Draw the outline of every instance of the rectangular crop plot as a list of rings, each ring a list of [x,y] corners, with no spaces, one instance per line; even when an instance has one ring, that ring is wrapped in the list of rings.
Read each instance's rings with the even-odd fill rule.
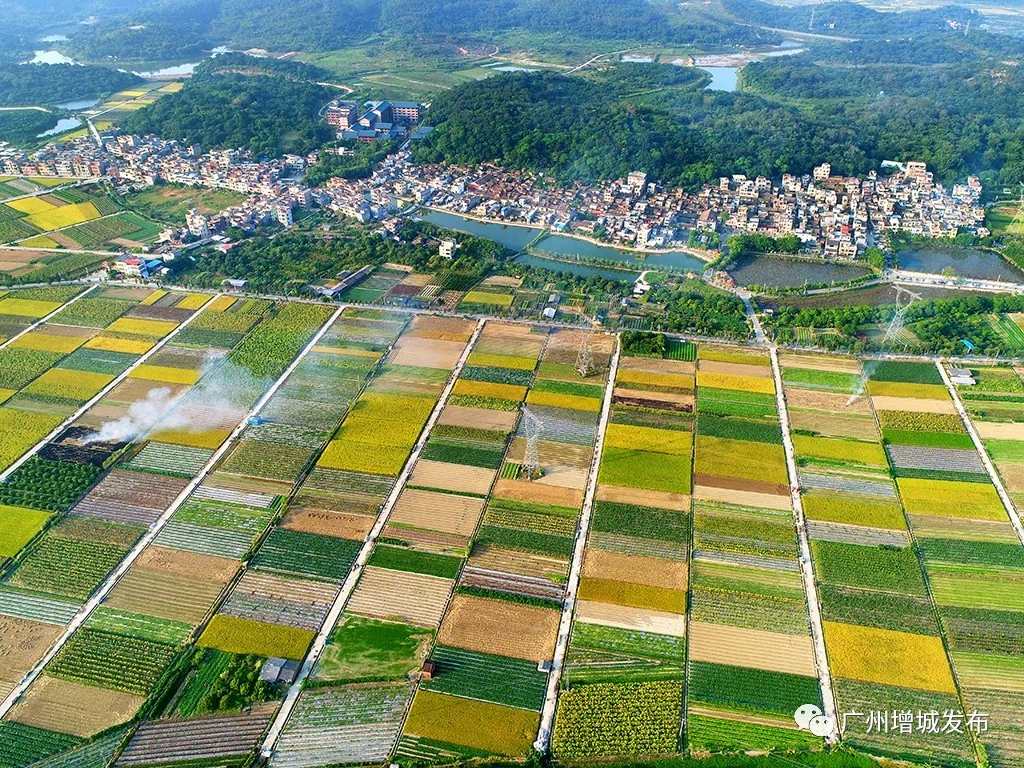
[[[302,579],[290,579],[248,570],[236,586],[221,610],[222,614],[247,619],[312,630],[319,629],[337,593],[336,584]]]
[[[364,571],[347,607],[348,611],[379,619],[400,620],[426,627],[437,627],[441,620],[453,585],[453,580],[428,575],[368,566]]]
[[[252,565],[258,568],[320,577],[341,581],[346,577],[360,547],[360,542],[279,528],[273,531],[260,549]]]
[[[47,673],[55,677],[83,683],[142,695],[147,694],[158,681],[167,665],[176,653],[174,646],[88,629],[80,629],[47,668]]]
[[[378,686],[353,686],[322,690],[308,690],[301,695],[294,713],[283,731],[271,764],[275,768],[312,768],[325,765],[384,763],[400,731],[405,710],[412,693],[408,685],[382,685]]]
[[[189,481],[180,478],[114,469],[73,508],[72,515],[97,518],[114,522],[128,523],[148,526],[155,522],[187,485]]]
[[[279,657],[298,660],[303,659],[316,633],[312,631],[283,626],[218,614],[211,621],[197,643],[201,647],[217,648],[231,653],[252,654],[264,657]]]
[[[477,754],[481,752],[512,756],[527,754],[536,735],[540,716],[535,712],[429,691],[421,690],[417,694],[405,726],[404,735],[465,747]]]
[[[585,685],[562,692],[559,699],[552,745],[553,755],[565,760],[617,755],[650,755],[677,752],[683,701],[682,681],[659,681],[657,682]]]
[[[117,760],[117,766],[145,765],[195,760],[212,760],[244,755],[250,752],[266,728],[277,707],[276,702],[257,706],[243,713],[183,720],[155,720],[142,725]]]
[[[68,597],[87,598],[127,552],[127,548],[110,544],[62,538],[50,531],[40,541],[38,545],[19,565],[9,580],[12,585]]]
[[[146,445],[141,452],[123,466],[128,468],[151,472],[169,474],[191,478],[198,474],[214,452],[208,449],[151,442]]]
[[[437,666],[431,681],[422,683],[425,689],[536,711],[541,711],[548,676],[539,670],[534,662],[452,648],[438,645],[431,657]]]

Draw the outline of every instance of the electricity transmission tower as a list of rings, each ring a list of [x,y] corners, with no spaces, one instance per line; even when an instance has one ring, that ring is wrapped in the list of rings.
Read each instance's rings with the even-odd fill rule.
[[[523,407],[524,428],[527,440],[527,445],[523,467],[529,480],[536,479],[540,472],[539,442],[543,429],[543,423],[529,408]]]
[[[902,335],[905,322],[905,317],[909,308],[915,300],[919,300],[920,296],[898,285],[894,285],[896,292],[896,310],[887,328],[881,347],[886,348],[892,346],[899,342],[903,347],[907,347]]]
[[[576,372],[584,379],[594,370],[593,338],[595,331],[595,324],[587,317],[583,317],[587,324],[579,330],[579,341],[578,352],[575,367]]]

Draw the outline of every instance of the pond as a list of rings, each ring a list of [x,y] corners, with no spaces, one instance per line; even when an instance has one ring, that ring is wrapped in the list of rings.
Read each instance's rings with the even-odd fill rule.
[[[22,62],[22,64],[76,64],[74,60],[56,50],[36,50],[32,59]]]
[[[43,138],[60,134],[78,127],[82,125],[82,121],[77,118],[71,117],[59,119],[54,127],[44,132],[37,135],[37,138]]]
[[[735,67],[706,66],[698,68],[712,75],[710,83],[706,86],[706,90],[732,92],[737,90],[738,84],[738,76],[739,68]]]
[[[796,287],[806,284],[845,282],[869,274],[870,270],[865,267],[849,264],[838,264],[826,262],[815,262],[764,256],[745,256],[737,260],[736,265],[727,270],[738,285],[750,285],[754,284],[780,288],[787,287]]]
[[[516,263],[543,268],[559,272],[566,272],[584,277],[590,277],[597,276],[609,280],[621,282],[634,282],[640,275],[640,271],[616,269],[605,267],[590,266],[584,263],[576,262],[568,262],[544,257],[528,253],[522,253],[515,259]]]
[[[995,253],[969,248],[923,248],[921,249],[901,252],[898,256],[900,268],[912,271],[940,274],[944,268],[951,267],[959,277],[1024,282],[1024,272],[1011,265]]]
[[[54,107],[71,111],[77,111],[90,108],[96,105],[99,100],[95,98],[91,99],[86,99],[74,100],[56,104],[53,104]]]
[[[204,61],[196,61],[179,64],[167,64],[163,62],[136,65],[141,69],[147,67],[154,67],[148,71],[132,71],[137,75],[146,79],[164,79],[180,77],[190,77]],[[229,48],[221,46],[211,50],[209,58],[213,58],[220,54],[233,52]]]
[[[585,263],[598,261],[622,263],[629,271],[653,268],[676,272],[694,271],[701,274],[706,268],[705,262],[684,252],[674,252],[651,254],[640,254],[557,234],[553,234],[546,237],[535,246],[536,250],[556,257],[561,260],[572,259]],[[497,242],[512,250],[520,251],[536,238],[540,231],[531,227],[479,221],[447,212],[427,210],[417,214],[419,218],[439,226],[465,232]]]

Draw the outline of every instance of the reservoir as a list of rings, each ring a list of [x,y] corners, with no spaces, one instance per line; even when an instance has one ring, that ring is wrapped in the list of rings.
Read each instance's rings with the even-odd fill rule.
[[[703,273],[706,267],[705,262],[684,252],[641,254],[558,234],[550,234],[533,247],[543,255],[550,254],[560,260],[575,260],[593,267],[600,266],[599,262],[614,262],[622,265],[624,269],[638,274],[644,269],[657,269],[674,272],[692,272]],[[426,210],[417,214],[419,218],[439,226],[465,232],[497,242],[512,250],[520,251],[535,239],[541,231],[536,228],[479,221],[447,212]],[[556,268],[565,269],[570,265],[562,264]]]
[[[901,252],[898,257],[900,268],[912,271],[940,274],[944,268],[952,268],[959,277],[1024,282],[1024,273],[996,254],[971,248],[926,248]]]
[[[43,138],[60,134],[78,127],[82,125],[82,121],[77,118],[71,117],[59,119],[54,127],[44,132],[37,135],[37,138]]]
[[[36,50],[34,54],[33,58],[21,63],[26,64],[76,64],[74,60],[55,50]]]
[[[708,67],[698,67],[711,75],[711,82],[706,86],[706,90],[732,92],[737,90],[739,69],[735,67],[729,67],[707,66]]]
[[[760,285],[779,288],[821,283],[844,282],[869,274],[868,268],[855,265],[805,261],[766,256],[744,256],[737,260],[736,265],[729,268],[728,272],[738,285]]]

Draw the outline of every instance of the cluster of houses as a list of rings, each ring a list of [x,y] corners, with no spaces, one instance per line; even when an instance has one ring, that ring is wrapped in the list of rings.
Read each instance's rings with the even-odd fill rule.
[[[729,176],[694,193],[654,182],[639,170],[620,180],[589,183],[556,184],[543,174],[484,165],[475,167],[414,163],[407,146],[383,159],[368,179],[330,179],[323,187],[309,188],[302,177],[317,154],[258,160],[241,150],[200,151],[199,147],[151,136],[105,134],[96,140],[84,137],[28,155],[7,150],[0,152],[4,173],[9,175],[106,177],[123,190],[161,183],[229,190],[245,195],[245,201],[212,215],[190,210],[185,227],[167,230],[159,239],[164,251],[182,245],[206,244],[229,226],[249,230],[265,222],[291,226],[296,210],[320,208],[363,221],[387,221],[407,202],[503,222],[531,224],[639,249],[679,248],[692,241],[692,233],[796,235],[810,254],[849,260],[856,259],[886,231],[898,229],[941,238],[964,230],[985,236],[981,181],[974,177],[949,189],[937,182],[922,162],[896,164],[862,178],[835,176],[827,163],[805,176],[783,175],[780,185],[764,177]],[[372,102],[362,108],[355,102],[335,100],[326,108],[326,118],[344,135],[354,130],[357,140],[375,140],[401,127],[405,136],[421,117],[422,105],[410,102]]]

